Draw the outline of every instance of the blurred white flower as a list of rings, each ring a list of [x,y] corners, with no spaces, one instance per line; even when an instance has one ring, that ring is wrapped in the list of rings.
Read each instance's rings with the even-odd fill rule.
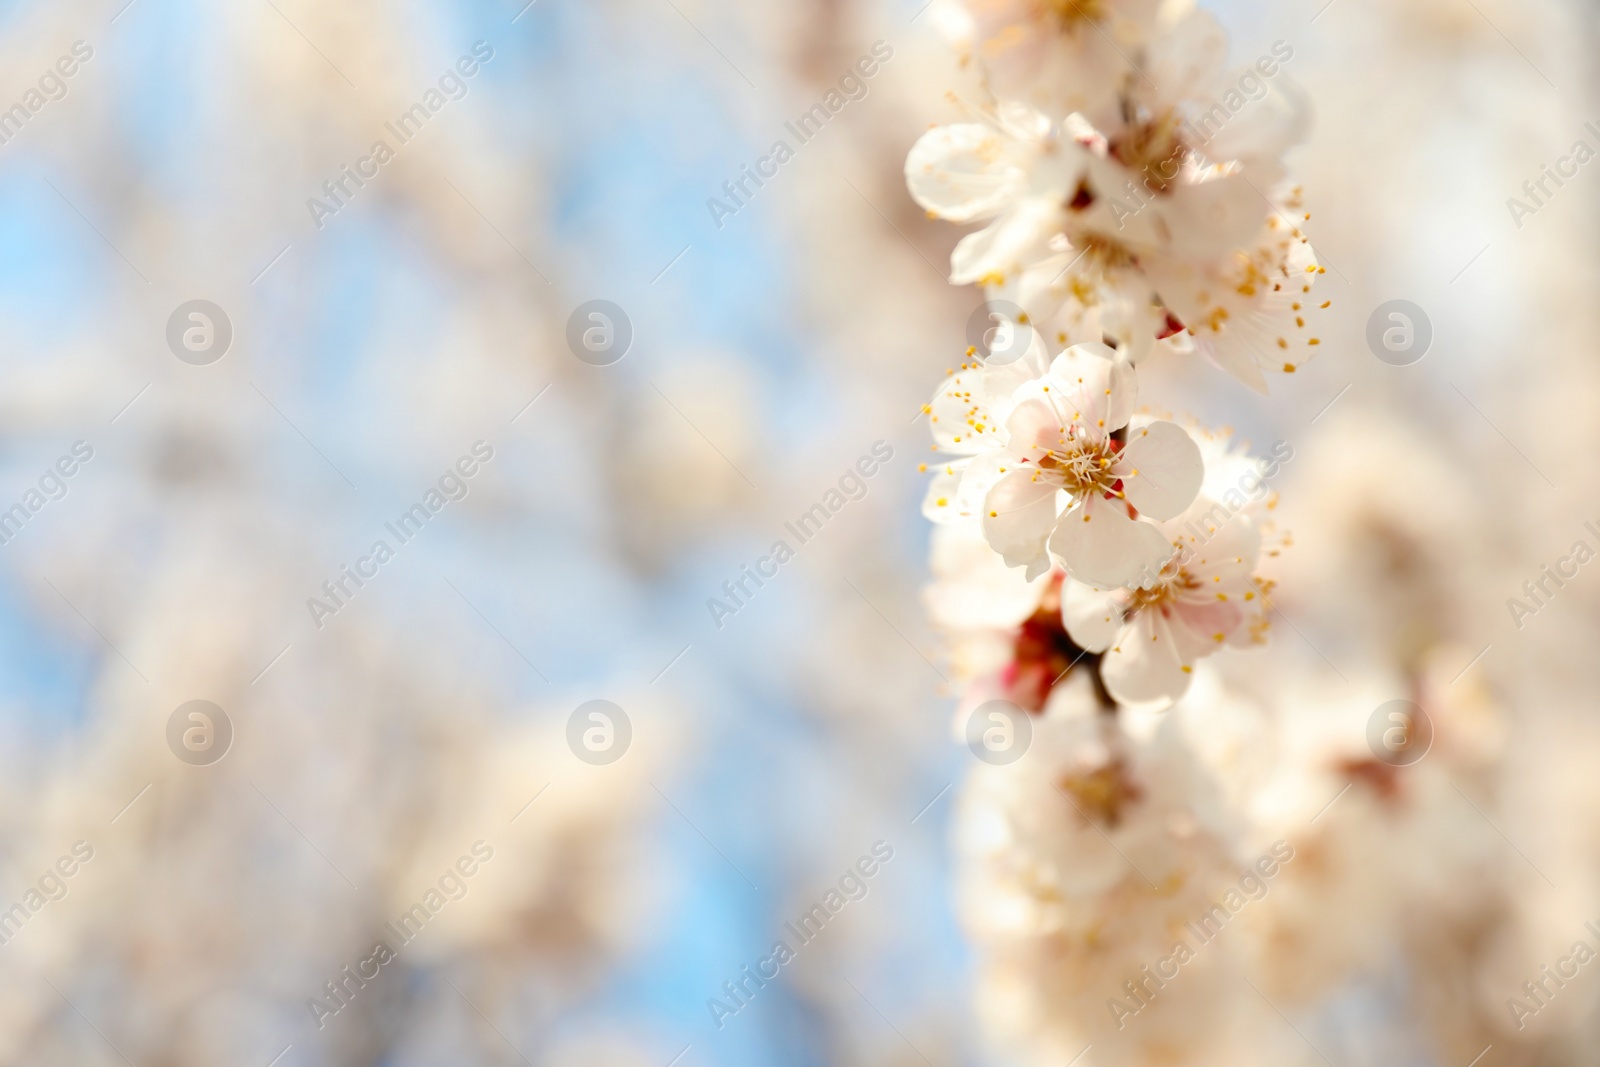
[[[1179,977],[1157,988],[1133,1021],[1107,1009],[1112,999],[1134,1004],[1124,982],[1138,982],[1187,935],[1184,925],[1205,914],[1239,877],[1233,861],[1242,847],[1229,826],[1202,817],[1215,787],[1181,735],[1168,728],[1141,742],[1129,734],[1117,717],[1106,715],[1086,677],[1058,685],[1044,714],[1033,719],[1033,741],[1026,758],[1009,767],[976,767],[958,808],[956,845],[963,861],[962,916],[982,955],[979,1009],[1010,1057],[1025,1064],[1069,1063],[1091,1043],[1095,1050],[1081,1062],[1103,1065],[1192,1064],[1241,1061],[1217,1059],[1217,1044],[1259,1004],[1238,996],[1237,956],[1244,944],[1228,937],[1200,947]]]
[[[1215,17],[1205,10],[1191,10],[1171,20],[1167,29],[1150,39],[1140,77],[1129,80],[1114,120],[1098,125],[1108,140],[1108,154],[1130,168],[1153,179],[1173,178],[1176,164],[1194,157],[1200,165],[1226,166],[1230,171],[1244,172],[1262,189],[1276,185],[1283,175],[1282,154],[1302,140],[1309,124],[1309,105],[1302,93],[1281,74],[1280,65],[1295,53],[1286,42],[1277,42],[1271,55],[1239,70],[1227,67],[1228,38]]]
[[[1047,610],[1041,602],[1058,582],[1059,575],[1040,575],[1030,580],[1021,570],[1009,567],[989,546],[977,520],[936,525],[933,529],[930,563],[934,581],[926,588],[923,599],[933,623],[942,630],[958,677],[967,680],[1007,670],[1015,660],[1018,631],[1036,614]],[[1042,697],[1037,702],[1010,698],[1023,707],[1042,707]],[[1064,663],[1051,677],[1061,673]]]
[[[1157,27],[1164,7],[1174,6],[1161,0],[942,0],[934,14],[937,24],[965,55],[977,57],[998,96],[1022,101],[1058,118],[1074,112],[1106,119],[1115,114],[1118,90],[1135,75],[1132,58]]]
[[[905,161],[908,189],[930,216],[960,223],[988,221],[988,226],[961,239],[951,256],[951,282],[980,285],[990,298],[1018,305],[1032,324],[1063,342],[1111,339],[1137,362],[1162,341],[1185,330],[1209,357],[1250,387],[1265,392],[1265,369],[1293,373],[1322,343],[1311,316],[1329,305],[1308,295],[1320,267],[1300,224],[1306,216],[1297,189],[1280,189],[1281,153],[1297,139],[1304,120],[1297,112],[1266,108],[1238,117],[1205,147],[1234,157],[1202,159],[1186,139],[1194,136],[1185,100],[1157,99],[1140,106],[1128,98],[1136,115],[1103,132],[1075,115],[1059,123],[1017,106],[1001,106],[989,122],[935,127],[918,140]],[[1173,76],[1175,85],[1203,84],[1215,79],[1193,71]],[[1215,24],[1185,20],[1181,25],[1205,38]]]

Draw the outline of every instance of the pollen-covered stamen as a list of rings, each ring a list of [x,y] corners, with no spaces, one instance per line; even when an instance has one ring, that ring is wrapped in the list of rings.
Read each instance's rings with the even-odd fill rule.
[[[1137,257],[1126,245],[1098,233],[1069,223],[1064,235],[1074,257],[1070,265],[1075,275],[1091,275],[1103,281],[1110,274],[1138,266]]]
[[[1118,497],[1122,496],[1120,475],[1112,469],[1116,452],[1114,442],[1087,434],[1073,425],[1062,432],[1058,441],[1037,463],[1041,470],[1049,472],[1070,495],[1080,498],[1092,493]]]
[[[1163,607],[1174,603],[1181,594],[1195,591],[1201,588],[1202,583],[1188,572],[1181,564],[1174,560],[1167,563],[1155,582],[1148,586],[1131,589],[1127,612],[1129,616],[1146,609]]]

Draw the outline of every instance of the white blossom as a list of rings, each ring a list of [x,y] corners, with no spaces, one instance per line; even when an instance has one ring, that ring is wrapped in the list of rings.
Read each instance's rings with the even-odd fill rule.
[[[1104,131],[1075,114],[1059,122],[1011,103],[1002,105],[988,122],[935,127],[919,140],[906,159],[907,188],[929,215],[960,223],[988,223],[959,242],[951,256],[951,282],[980,285],[989,297],[1018,305],[1033,325],[1063,342],[1111,337],[1137,362],[1160,341],[1185,330],[1205,354],[1249,386],[1265,392],[1267,370],[1293,373],[1323,343],[1314,316],[1329,304],[1309,295],[1321,268],[1300,225],[1306,220],[1298,189],[1282,186],[1280,157],[1303,129],[1303,110],[1291,104],[1242,113],[1197,151],[1195,127],[1187,120],[1203,103],[1182,97],[1216,81],[1210,68],[1182,69],[1170,45],[1159,52],[1178,96],[1128,94],[1128,116]],[[1208,40],[1214,24],[1197,16],[1179,23],[1195,37]]]
[[[937,448],[962,456],[943,465],[936,473],[923,510],[937,522],[979,514],[986,539],[1010,566],[1025,567],[1029,578],[1042,574],[1056,558],[1070,576],[1112,587],[1158,571],[1171,552],[1166,537],[1139,515],[1160,519],[1177,516],[1195,499],[1204,470],[1199,450],[1187,433],[1175,423],[1156,421],[1117,437],[1129,423],[1137,390],[1132,364],[1102,344],[1075,345],[1055,358],[1048,373],[1012,392],[999,406],[989,404],[988,368],[973,372],[972,379],[952,379],[935,400],[930,412]]]
[[[1100,671],[1108,692],[1122,704],[1171,703],[1188,690],[1196,661],[1224,647],[1245,647],[1265,643],[1265,597],[1271,585],[1255,576],[1261,543],[1260,531],[1243,514],[1233,514],[1219,524],[1208,523],[1205,514],[1217,505],[1202,496],[1185,516],[1158,525],[1171,539],[1172,554],[1154,576],[1134,587],[1099,588],[1077,581],[1068,581],[1062,593],[1063,624],[1074,642],[1090,651],[1104,653]]]

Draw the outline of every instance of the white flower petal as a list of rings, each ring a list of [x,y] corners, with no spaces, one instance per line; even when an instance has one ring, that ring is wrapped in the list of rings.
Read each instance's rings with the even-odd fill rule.
[[[1046,374],[1051,360],[1045,340],[1038,330],[1023,324],[1020,328],[1026,331],[1027,344],[1021,356],[1010,361],[985,363],[979,385],[980,395],[991,411],[997,411],[1008,415],[1010,404],[1022,386]]]
[[[1049,542],[1050,551],[1059,558],[1070,576],[1100,588],[1135,587],[1152,582],[1173,553],[1173,546],[1157,527],[1149,523],[1130,519],[1122,501],[1109,501],[1098,495],[1092,495],[1062,518]]]
[[[1063,584],[1061,592],[1063,622],[1069,636],[1079,647],[1092,652],[1102,652],[1111,646],[1124,627],[1124,614],[1127,603],[1127,596],[1122,590],[1112,589],[1102,590],[1068,578]]]
[[[1205,585],[1231,585],[1248,581],[1258,563],[1262,537],[1254,523],[1242,513],[1235,513],[1219,526],[1210,526],[1202,513],[1196,523],[1204,523],[1210,536],[1194,547],[1185,561],[1185,569]]]
[[[939,218],[960,223],[991,217],[999,213],[1027,185],[1028,175],[1020,145],[992,127],[977,123],[940,126],[925,133],[912,148],[905,162],[906,183],[915,202]]]
[[[1005,439],[1003,426],[998,425],[985,402],[985,367],[965,369],[945,379],[928,407],[929,423],[935,446],[941,451],[961,455],[977,454],[994,448]]]
[[[1244,622],[1246,617],[1242,602],[1230,599],[1226,601],[1214,599],[1207,602],[1181,602],[1171,606],[1168,621],[1181,652],[1190,652],[1191,661],[1222,647]]]
[[[982,518],[984,534],[990,545],[1003,556],[1008,566],[1028,566],[1030,578],[1050,565],[1045,545],[1058,520],[1060,490],[1057,485],[1040,477],[1036,471],[1016,470],[1004,475],[989,491],[984,501]]]
[[[1292,221],[1302,211],[1291,193],[1251,241],[1218,260],[1205,263],[1152,259],[1142,264],[1164,304],[1185,324],[1201,352],[1257,391],[1266,393],[1265,370],[1292,373],[1319,351],[1323,327],[1319,320],[1328,302],[1311,297],[1312,283],[1322,271],[1304,233]]]
[[[1030,464],[1021,462],[1018,456],[1010,449],[999,449],[972,457],[965,469],[959,491],[962,504],[975,516],[982,514],[985,499],[994,486],[1008,474],[1020,470],[1031,474],[1036,469]]]
[[[1132,625],[1128,626],[1102,660],[1101,677],[1108,691],[1120,704],[1170,704],[1186,692],[1192,678],[1192,661],[1185,661],[1181,647],[1173,638],[1170,628],[1159,612],[1149,611],[1140,613]]]
[[[1264,98],[1250,104],[1248,110],[1224,125],[1200,149],[1213,162],[1241,162],[1252,172],[1270,181],[1284,153],[1303,140],[1310,122],[1311,107],[1307,94],[1283,73],[1269,84]],[[1204,123],[1206,115],[1197,111],[1189,121]]]
[[[1128,57],[1141,53],[1146,40],[1155,33],[1162,0],[1119,0],[1084,13],[1089,18],[1063,20],[1057,6],[1032,0],[966,0],[966,18],[955,23],[958,42],[984,64],[997,97],[1020,101],[1058,118],[1078,112],[1099,123],[1115,118],[1119,90],[1132,76]]]
[[[1204,476],[1204,464],[1198,447],[1186,431],[1172,422],[1157,422],[1130,434],[1127,445],[1119,455],[1115,467],[1123,480],[1123,489],[1129,502],[1143,514],[1158,520],[1170,519],[1182,513],[1195,499]]]
[[[956,284],[999,284],[1022,273],[1027,266],[1051,255],[1050,239],[1061,230],[1061,201],[1055,198],[1031,197],[1016,201],[984,229],[963,237],[951,253],[951,283]]]
[[[1101,343],[1086,343],[1072,346],[1057,356],[1051,367],[1048,383],[1054,391],[1053,403],[1067,423],[1076,423],[1088,430],[1092,438],[1102,440],[1128,423],[1137,395],[1136,375],[1131,363],[1114,350]]]
[[[1008,450],[1020,457],[1027,456],[1036,459],[1062,444],[1067,434],[1067,426],[1057,409],[1036,385],[1030,384],[1021,394],[1007,421]]]
[[[1180,183],[1162,203],[1162,220],[1167,232],[1166,254],[1181,260],[1211,262],[1251,245],[1272,209],[1249,176],[1241,173],[1196,183]]]
[[[972,517],[976,510],[968,506],[964,506],[960,493],[965,468],[970,460],[956,460],[931,468],[933,475],[924,498],[922,509],[924,517],[935,523],[946,523]]]
[[[1022,308],[1034,325],[1047,322],[1055,316],[1071,293],[1071,277],[1063,273],[1063,268],[1071,262],[1067,255],[1056,253],[1036,263],[1024,266],[1022,270],[986,281],[983,290],[990,301],[1005,301]],[[1075,250],[1069,254],[1077,255]]]
[[[1153,93],[1152,110],[1189,101],[1211,100],[1235,85],[1222,78],[1229,48],[1228,35],[1214,15],[1204,10],[1190,10],[1180,17],[1163,33],[1152,38],[1146,70],[1148,78],[1134,83],[1133,92],[1141,97]]]
[[[1262,368],[1260,349],[1252,348],[1248,343],[1239,343],[1236,333],[1225,337],[1203,337],[1196,335],[1198,349],[1226,372],[1258,394],[1265,396],[1269,393],[1268,383]]]

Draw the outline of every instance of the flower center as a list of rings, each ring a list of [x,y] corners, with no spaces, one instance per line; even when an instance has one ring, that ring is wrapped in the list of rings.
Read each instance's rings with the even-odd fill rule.
[[[1096,202],[1096,196],[1086,183],[1081,183],[1066,204],[1068,211],[1061,235],[1056,241],[1065,240],[1064,254],[1071,253],[1073,257],[1069,267],[1073,274],[1075,287],[1084,278],[1101,283],[1108,282],[1108,275],[1137,266],[1136,256],[1124,243],[1085,224],[1079,216]]]
[[[1162,606],[1174,602],[1180,593],[1192,591],[1201,588],[1201,583],[1174,561],[1169,561],[1164,567],[1156,582],[1148,587],[1132,589],[1128,611],[1130,615],[1149,608]]]
[[[1098,826],[1114,828],[1120,823],[1125,807],[1142,799],[1143,791],[1130,775],[1124,760],[1119,757],[1100,767],[1064,775],[1059,782],[1060,787],[1072,796],[1074,805],[1085,819]]]
[[[1102,21],[1106,16],[1106,0],[1044,0],[1043,5],[1045,9],[1058,18],[1064,27],[1070,30],[1080,25]]]
[[[1136,260],[1132,252],[1122,243],[1096,233],[1085,231],[1074,235],[1069,232],[1069,242],[1082,253],[1082,263],[1097,268],[1103,273],[1135,266]]]
[[[1109,153],[1137,176],[1136,180],[1155,192],[1166,193],[1176,182],[1190,151],[1180,138],[1178,116],[1171,110],[1160,116],[1134,125],[1126,134],[1110,145]]]
[[[1096,442],[1076,432],[1077,427],[1069,427],[1061,443],[1038,461],[1039,468],[1054,473],[1068,493],[1078,498],[1096,492],[1111,495],[1120,495],[1121,480],[1112,470],[1114,447],[1109,438]]]

